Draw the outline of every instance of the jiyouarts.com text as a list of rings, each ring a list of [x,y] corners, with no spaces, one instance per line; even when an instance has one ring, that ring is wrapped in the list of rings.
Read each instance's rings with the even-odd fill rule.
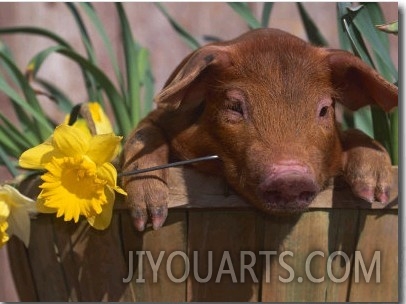
[[[129,251],[128,256],[128,275],[122,280],[125,284],[135,279],[135,283],[146,283],[150,280],[154,283],[159,283],[158,271],[163,268],[168,278],[175,283],[183,283],[191,276],[199,283],[206,283],[213,279],[215,283],[220,283],[223,277],[229,276],[233,283],[243,283],[247,280],[257,283],[259,279],[255,271],[258,261],[268,269],[262,279],[267,283],[271,282],[270,266],[276,264],[283,270],[277,277],[278,282],[289,283],[295,280],[301,284],[305,279],[314,283],[321,283],[328,279],[336,283],[341,283],[354,277],[354,283],[359,283],[362,277],[365,282],[380,283],[381,261],[380,251],[375,251],[373,256],[369,263],[365,263],[361,251],[354,251],[352,260],[344,251],[335,251],[328,255],[321,251],[314,251],[308,254],[305,258],[300,276],[296,275],[297,269],[294,269],[292,261],[296,257],[292,251],[261,251],[257,252],[245,251],[240,251],[238,263],[234,262],[229,251],[224,251],[221,256],[219,267],[214,267],[212,251],[208,251],[203,260],[198,251],[193,251],[191,257],[181,250],[168,253],[160,251],[158,256],[154,255],[149,251]],[[323,275],[316,274],[314,264],[316,260],[321,258],[325,259]],[[339,275],[333,271],[333,261],[337,258],[341,259],[341,270]],[[152,270],[152,278],[146,279],[144,272],[147,266]],[[199,272],[199,264],[204,263],[204,274]],[[182,273],[178,274],[181,267]],[[275,275],[271,278],[275,281]],[[178,266],[180,262],[182,267]]]

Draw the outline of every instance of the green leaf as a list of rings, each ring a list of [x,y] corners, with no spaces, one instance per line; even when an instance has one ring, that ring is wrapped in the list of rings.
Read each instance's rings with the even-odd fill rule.
[[[348,35],[356,52],[362,59],[373,67],[377,66],[382,75],[389,80],[393,77],[397,80],[397,73],[390,58],[386,40],[374,27],[371,18],[383,18],[377,10],[379,7],[374,4],[373,6],[361,6],[355,9],[349,9],[348,14],[344,19]],[[372,107],[371,112],[371,122],[366,127],[364,123],[358,127],[368,134],[373,134],[374,138],[384,145],[391,155],[396,156],[393,147],[398,143],[391,141],[391,123],[387,113],[378,108]],[[376,61],[374,62],[369,54],[362,37],[366,38],[370,44],[375,56]],[[355,115],[359,115],[357,112]]]
[[[11,27],[9,28],[0,28],[0,35],[11,34],[17,34],[15,33],[24,34],[29,34],[42,36],[50,39],[54,41],[58,44],[66,47],[67,48],[72,48],[69,43],[64,40],[64,39],[50,31],[42,28],[34,27]]]
[[[44,79],[42,79],[36,78],[35,81],[43,88],[54,98],[50,99],[57,104],[59,109],[60,109],[65,113],[69,113],[74,105],[73,103],[68,96],[57,87],[55,85]]]
[[[99,34],[106,49],[111,63],[117,80],[121,88],[122,95],[126,94],[125,93],[123,77],[121,73],[117,58],[113,49],[112,44],[105,30],[103,23],[100,19],[96,13],[94,8],[90,3],[86,3],[82,2],[84,3],[79,3],[93,24],[95,28]]]
[[[376,24],[386,23],[385,18],[380,6],[380,4],[376,2],[371,2],[369,3],[365,2],[367,3],[363,3],[363,6],[367,11],[374,26],[374,29],[376,29]],[[388,52],[390,49],[390,44],[388,36],[384,33],[382,32],[376,31],[376,33],[379,37],[385,48]]]
[[[43,110],[39,104],[34,92],[27,81],[22,73],[18,69],[15,65],[8,57],[1,53],[0,52],[0,57],[8,66],[15,76],[18,81],[26,100],[22,99],[6,82],[1,76],[0,79],[0,90],[2,91],[13,100],[13,102],[23,109],[28,113],[34,117],[38,122],[36,126],[38,133],[42,140],[45,140],[53,130],[53,126],[47,119],[45,114],[44,114]]]
[[[255,18],[247,4],[248,3],[242,2],[227,2],[230,7],[239,15],[240,15],[247,24],[248,25],[250,29],[254,29],[261,28],[262,26],[260,22]]]
[[[126,136],[132,129],[134,127],[131,123],[130,117],[128,112],[125,106],[124,100],[108,77],[96,66],[91,62],[85,58],[73,51],[62,47],[59,48],[54,51],[63,55],[72,60],[78,64],[84,69],[92,75],[100,86],[104,91],[108,98],[113,110],[114,114],[117,119],[117,124],[121,135]]]
[[[25,150],[33,146],[40,144],[40,141],[33,137],[28,136],[23,132],[22,132],[15,127],[14,124],[9,121],[4,115],[0,113],[0,120],[3,122],[4,126],[4,132],[8,137],[11,140],[22,150]]]
[[[0,149],[2,146],[6,153],[7,154],[11,157],[17,158],[21,155],[22,151],[15,142],[14,142],[10,139],[5,131],[5,127],[4,126],[0,125],[0,143],[1,141]]]
[[[375,107],[371,107],[372,121],[373,128],[374,132],[374,138],[384,145],[384,147],[389,151],[390,155],[392,150],[392,145],[390,141],[391,138],[390,133],[390,124],[388,114],[379,108]]]
[[[368,51],[364,41],[358,30],[353,26],[351,17],[348,16],[343,18],[343,21],[344,27],[348,37],[351,44],[352,49],[355,55],[359,56],[362,60],[371,66],[374,67],[372,59]]]
[[[326,40],[321,33],[310,16],[307,12],[302,3],[298,2],[297,3],[297,4],[301,18],[305,28],[307,36],[310,42],[316,45],[323,46],[327,46],[328,44]]]
[[[153,109],[153,100],[155,91],[154,88],[154,80],[151,69],[152,68],[148,67],[146,73],[146,75],[144,79],[144,100],[142,112],[141,114],[143,118],[145,116]]]
[[[73,3],[66,3],[66,4],[71,12],[78,27],[80,31],[82,41],[85,47],[88,59],[95,65],[97,65],[97,62],[93,46],[85,25],[78,11]],[[97,101],[103,104],[102,94],[101,96],[100,90],[92,76],[85,72],[84,73],[85,81],[88,85],[86,86],[88,93],[88,98],[93,101]]]
[[[90,37],[88,33],[85,25],[78,11],[73,3],[67,2],[66,4],[73,16],[78,28],[79,28],[81,36],[81,39],[85,47],[86,52],[89,60],[93,63],[96,63],[96,58],[92,44]]]
[[[376,52],[374,46],[372,49],[375,61],[375,65],[377,69],[384,78],[390,82],[396,82],[398,78],[397,72],[394,75],[393,71],[396,71],[396,69],[393,64],[390,54],[390,46],[389,42],[388,35],[382,32],[376,30],[376,27],[372,26],[372,24],[377,24],[384,23],[385,19],[378,3],[365,3],[363,7],[366,9],[369,15],[372,22],[371,26],[373,30],[379,38],[384,48],[386,59],[384,62],[381,58]],[[389,67],[385,62],[389,62],[392,67]]]
[[[38,122],[47,128],[49,128],[49,130],[48,134],[51,133],[53,128],[51,128],[49,123],[43,115],[39,113],[26,102],[23,98],[19,96],[17,92],[12,89],[4,80],[4,79],[0,77],[0,91],[1,91],[10,98],[11,101],[18,107],[26,112],[31,114]],[[37,132],[35,133],[37,137],[41,140],[44,139],[41,133],[38,128],[36,128]]]
[[[10,61],[15,62],[14,57],[13,59],[12,53],[8,46],[4,43],[1,40],[0,43],[0,53],[3,53]],[[10,79],[11,80],[12,80],[14,84],[18,84],[18,80],[16,78],[14,74],[8,66],[9,65],[5,64],[1,61],[0,62],[1,66],[7,74]],[[1,69],[0,72],[2,72]]]
[[[98,85],[103,89],[107,96],[111,105],[116,118],[117,118],[117,123],[119,127],[119,132],[123,135],[127,135],[131,130],[133,126],[131,122],[129,114],[125,106],[125,102],[123,98],[119,93],[113,84],[110,80],[96,65],[72,50],[59,46],[55,46],[41,51],[49,56],[53,53],[58,53],[65,56],[69,58],[78,64],[81,68],[92,76],[95,80]],[[39,53],[37,56],[41,56]]]
[[[351,50],[351,43],[348,37],[344,24],[343,20],[348,13],[347,12],[347,7],[351,5],[349,2],[339,2],[336,4],[337,18],[337,25],[339,41],[341,49],[346,50]]]
[[[396,81],[397,78],[397,73],[396,69],[391,61],[389,52],[385,45],[380,38],[378,34],[379,33],[375,28],[373,24],[370,16],[367,9],[364,7],[357,11],[353,19],[354,24],[358,30],[365,38],[370,44],[372,48],[376,54],[383,62],[387,67]]]
[[[261,27],[266,28],[268,27],[270,18],[270,14],[271,14],[274,2],[265,2],[263,6],[261,21]]]
[[[30,77],[35,78],[40,68],[45,61],[49,54],[54,52],[54,48],[49,48],[44,51],[37,54],[33,57],[30,60],[27,66],[26,70],[27,74],[29,74]],[[59,46],[54,47],[59,49]]]
[[[2,164],[4,164],[13,177],[16,177],[18,175],[18,171],[14,165],[12,163],[6,152],[2,147],[0,144],[0,159]]]
[[[393,34],[398,35],[398,21],[393,22],[384,24],[376,25],[376,28],[383,32]]]
[[[143,97],[143,102],[141,105],[141,111],[140,113],[142,119],[145,115],[152,110],[154,93],[154,79],[152,75],[152,71],[149,58],[149,51],[145,48],[140,48],[138,55],[138,64],[139,62],[138,68],[140,83],[142,85]]]
[[[171,17],[164,6],[160,3],[154,3],[157,7],[163,14],[174,29],[190,48],[194,50],[200,47],[200,45],[198,41],[189,33],[178,23],[177,23],[175,19]]]
[[[116,3],[118,13],[121,27],[122,31],[122,35],[124,50],[126,71],[127,81],[127,90],[128,94],[126,102],[128,108],[130,112],[130,116],[132,124],[136,124],[140,118],[140,83],[138,67],[137,48],[126,14],[121,3]]]
[[[374,132],[372,120],[371,108],[369,106],[360,109],[353,113],[354,125],[355,128],[361,130],[365,133],[371,137],[374,137]]]

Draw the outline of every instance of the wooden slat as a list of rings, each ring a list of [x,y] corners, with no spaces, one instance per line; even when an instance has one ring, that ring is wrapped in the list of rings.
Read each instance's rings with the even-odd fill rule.
[[[187,168],[171,168],[169,184],[170,189],[169,208],[186,208],[191,209],[208,208],[212,209],[215,208],[252,209],[253,207],[245,202],[242,198],[234,193],[227,185],[225,180],[218,177],[205,175]],[[392,188],[390,199],[390,203],[386,206],[377,202],[371,204],[353,195],[348,185],[344,182],[342,178],[336,178],[330,182],[330,186],[318,195],[309,207],[310,210],[315,209],[331,208],[338,209],[398,209],[398,168],[393,166],[392,177],[393,175]],[[117,201],[115,209],[126,209],[122,196]]]
[[[351,267],[354,257],[354,253],[358,232],[358,221],[359,211],[355,210],[346,210],[340,209],[338,210],[329,210],[329,216],[328,227],[324,227],[328,230],[328,251],[325,255],[331,255],[333,252],[340,251],[344,252],[349,259],[347,262],[344,257],[339,255],[332,259],[332,274],[336,279],[344,278],[345,280],[341,283],[333,282],[327,274],[327,280],[325,296],[325,302],[342,301],[347,301],[349,287],[351,278],[350,279],[351,271],[347,273],[347,267]]]
[[[134,275],[131,282],[127,285],[127,289],[121,300],[128,301],[139,301],[146,302],[155,301],[184,302],[186,299],[186,281],[178,283],[172,282],[168,277],[166,269],[168,262],[168,258],[171,253],[177,251],[186,252],[187,244],[187,238],[186,213],[173,210],[168,216],[165,226],[156,232],[149,227],[142,233],[134,231],[130,217],[127,213],[122,214],[122,235],[124,252],[128,261],[129,252],[132,251],[134,259]],[[143,256],[142,272],[138,267],[138,261],[136,251],[149,251],[155,262],[156,262],[161,252],[164,252],[163,258],[157,273],[157,282],[153,283],[153,271],[146,252]],[[184,262],[179,256],[173,259],[171,264],[174,278],[180,278],[184,272]],[[138,283],[137,278],[143,278],[146,283]]]
[[[28,253],[33,276],[35,282],[39,300],[42,301],[66,301],[69,299],[68,292],[63,271],[55,247],[52,219],[50,215],[44,215],[40,214],[36,219],[31,221],[31,232],[30,245],[28,249]]]
[[[236,211],[224,212],[219,211],[205,212],[200,212],[194,211],[189,213],[189,224],[188,255],[191,262],[191,271],[188,282],[188,301],[257,301],[260,299],[259,290],[261,275],[261,265],[258,253],[262,242],[263,232],[263,222],[261,216],[254,212],[240,212]],[[240,274],[241,265],[243,263],[240,255],[242,251],[249,251],[254,253],[256,258],[256,262],[253,269],[256,277],[260,282],[255,283],[250,273],[245,270],[245,278],[243,283]],[[235,274],[236,284],[230,274],[224,274],[219,277],[219,282],[216,283],[217,276],[220,270],[221,259],[226,259],[227,252],[229,252]],[[211,279],[206,283],[197,282],[194,272],[194,251],[198,251],[197,269],[200,278],[205,278],[209,275],[208,268],[209,251],[213,252],[212,274]],[[248,255],[245,259],[245,264],[249,264],[251,259]],[[221,269],[230,270],[228,263]]]
[[[15,237],[13,237],[7,242],[7,247],[9,259],[10,266],[15,287],[17,291],[19,300],[33,302],[38,301],[38,298],[36,290],[36,285],[33,278],[32,271],[28,257],[27,250],[24,245],[23,242]]]
[[[124,260],[124,256],[122,253],[119,229],[119,215],[115,214],[108,229],[101,231],[91,228],[86,221],[82,221],[71,235],[71,248],[73,256],[73,269],[69,274],[77,277],[79,289],[77,294],[81,301],[118,301],[121,297],[126,287],[122,280],[125,277],[127,269]]]
[[[61,218],[55,218],[52,220],[55,236],[55,245],[66,280],[66,283],[68,287],[68,296],[67,301],[81,301],[80,288],[79,278],[78,271],[78,266],[77,266],[74,253],[72,249],[72,244],[71,237],[75,232],[78,227],[74,222],[66,222]]]
[[[355,271],[356,267],[352,276],[350,292],[348,301],[354,302],[364,301],[369,302],[398,302],[398,276],[399,267],[398,262],[398,216],[396,211],[389,211],[384,214],[374,211],[361,211],[360,215],[359,238],[356,249],[361,253],[367,272],[370,268],[372,259],[376,252],[380,252],[380,282],[376,282],[376,276],[377,268],[376,266],[368,283],[366,281],[360,266],[359,275],[359,283],[356,282]]]
[[[330,280],[326,267],[328,257],[333,251],[343,250],[350,257],[354,246],[353,242],[356,229],[356,217],[353,212],[349,212],[345,210],[334,210],[335,214],[327,211],[312,211],[293,217],[283,218],[273,217],[266,222],[266,228],[264,248],[268,251],[276,251],[276,255],[271,256],[268,268],[266,261],[263,262],[264,268],[262,290],[262,300],[271,302],[275,301],[279,302],[284,301],[292,302],[303,301],[315,302],[320,301],[345,301],[349,280],[338,285]],[[340,257],[336,258],[331,267],[333,273],[338,279],[343,276],[345,268],[340,262]],[[346,229],[341,232],[337,225],[347,224]],[[310,264],[309,271],[306,271],[306,261]],[[283,265],[280,259],[283,254],[283,260],[288,266]],[[314,282],[312,278],[321,279],[321,282]],[[291,270],[293,275],[290,279],[290,274],[287,269]],[[315,256],[310,259],[311,254],[317,252]],[[335,225],[330,226],[331,222],[335,222]],[[280,278],[289,280],[284,282]]]

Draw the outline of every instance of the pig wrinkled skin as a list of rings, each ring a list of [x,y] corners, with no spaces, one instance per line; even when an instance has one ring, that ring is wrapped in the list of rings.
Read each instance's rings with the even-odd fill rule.
[[[371,104],[388,111],[397,106],[398,94],[397,87],[384,80],[379,74],[353,55],[345,51],[316,47],[288,33],[275,29],[262,29],[249,32],[231,41],[210,44],[193,52],[182,61],[169,78],[163,89],[156,97],[157,108],[142,120],[126,142],[122,156],[122,172],[165,164],[171,161],[189,159],[210,155],[218,155],[220,160],[194,164],[195,169],[206,173],[224,176],[230,186],[251,204],[268,214],[297,212],[305,210],[317,194],[323,189],[330,178],[339,175],[343,175],[356,195],[368,201],[388,202],[391,180],[391,163],[388,154],[381,145],[358,130],[341,131],[335,119],[335,102],[340,103],[352,111]],[[122,178],[122,185],[128,193],[127,204],[131,208],[135,227],[142,232],[150,216],[154,230],[162,227],[167,215],[168,190],[167,183],[169,172],[165,169]]]

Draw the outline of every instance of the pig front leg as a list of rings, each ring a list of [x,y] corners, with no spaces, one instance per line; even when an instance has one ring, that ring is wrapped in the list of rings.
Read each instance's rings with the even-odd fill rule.
[[[128,195],[126,199],[126,203],[130,209],[134,224],[137,230],[143,231],[149,217],[151,218],[153,230],[159,229],[163,224],[167,216],[169,191],[167,183],[168,179],[168,170],[164,169],[133,175],[122,177],[122,184]],[[137,128],[128,138],[125,144],[121,160],[122,168],[122,172],[126,172],[141,169],[148,168],[168,163],[169,151],[169,147],[162,131],[151,121],[147,118],[139,124]]]
[[[350,185],[354,194],[359,197],[369,202],[377,201],[384,204],[388,203],[392,178],[391,171],[391,163],[390,156],[382,145],[359,130],[351,129],[342,133],[342,142],[344,154],[343,161],[344,176],[346,180]]]

